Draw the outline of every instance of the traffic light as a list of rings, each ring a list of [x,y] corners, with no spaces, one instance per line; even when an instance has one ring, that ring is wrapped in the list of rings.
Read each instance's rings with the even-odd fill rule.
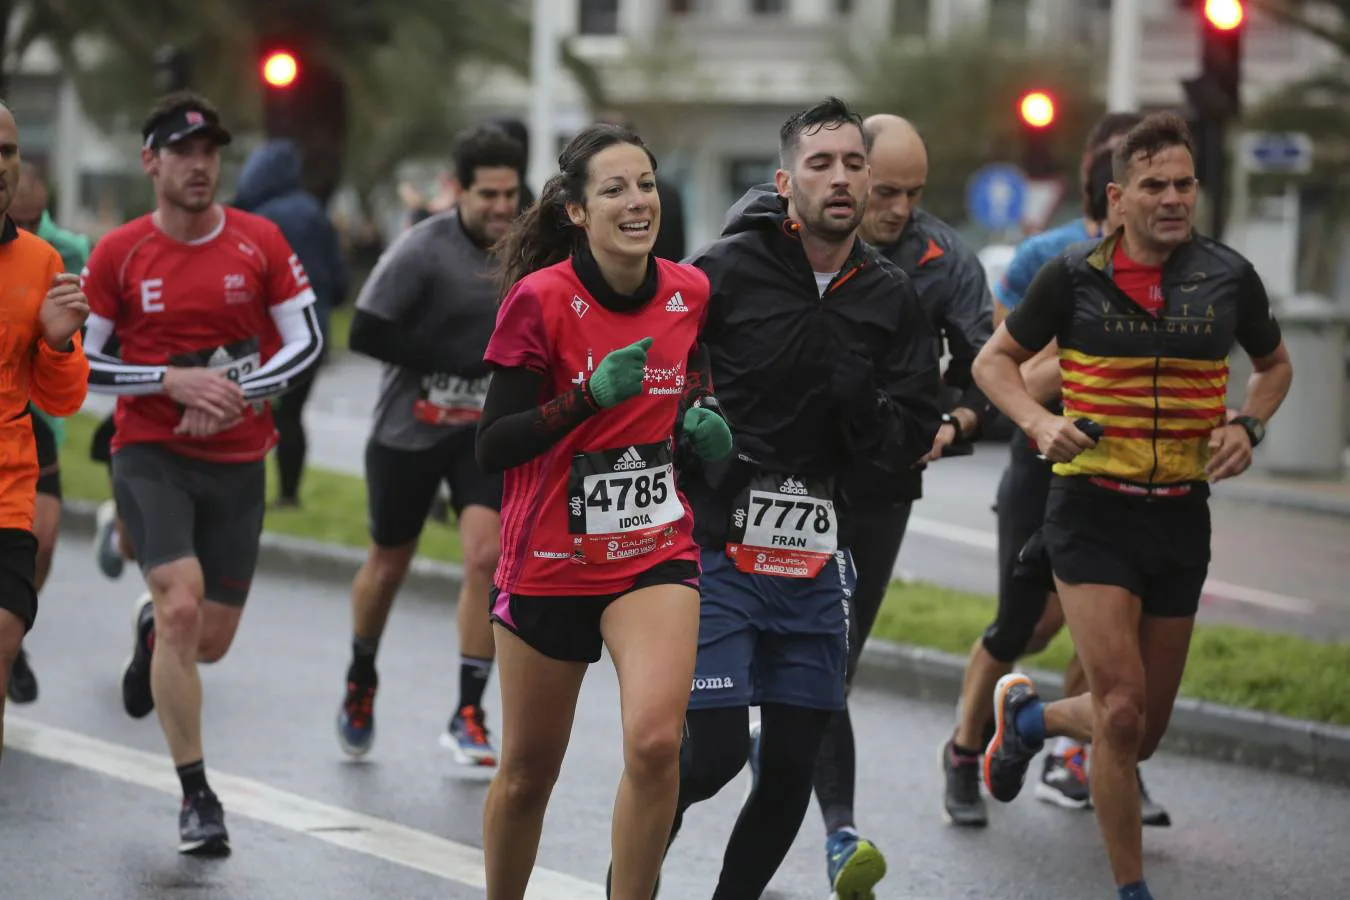
[[[1018,110],[1023,140],[1022,168],[1027,176],[1033,178],[1049,177],[1055,173],[1056,167],[1052,145],[1057,112],[1054,97],[1047,92],[1038,90],[1025,93],[1019,99]]]
[[[1241,114],[1241,68],[1243,36],[1247,26],[1245,3],[1240,0],[1205,0],[1200,16],[1201,70],[1198,76],[1182,81],[1195,124],[1197,174],[1208,197],[1212,215],[1211,236],[1218,239],[1222,236],[1227,196],[1227,176],[1225,160],[1226,124]]]
[[[261,66],[262,77],[265,84],[272,89],[283,90],[291,87],[296,81],[299,76],[299,63],[294,54],[286,50],[272,50],[264,55]]]
[[[1206,0],[1200,22],[1201,42],[1201,71],[1198,76],[1183,82],[1190,103],[1200,118],[1223,121],[1236,117],[1241,112],[1241,63],[1243,36],[1246,29],[1245,9],[1241,0]]]
[[[154,86],[157,93],[164,94],[189,88],[191,80],[191,58],[186,51],[173,45],[163,45],[157,49],[154,55],[155,73],[153,77]]]

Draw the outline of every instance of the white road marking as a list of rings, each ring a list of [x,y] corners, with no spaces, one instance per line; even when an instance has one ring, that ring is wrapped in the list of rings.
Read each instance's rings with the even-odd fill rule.
[[[399,824],[301,797],[250,779],[211,770],[212,785],[230,815],[243,816],[479,890],[486,888],[482,850]],[[182,792],[170,758],[9,715],[5,723],[5,748],[71,765],[178,797]],[[528,900],[604,900],[604,886],[536,866],[526,896]]]
[[[1211,578],[1206,581],[1204,588],[1205,593],[1228,601],[1282,612],[1309,615],[1317,611],[1317,604],[1307,599],[1285,595],[1217,580]],[[920,517],[910,517],[907,531],[950,542],[986,550],[992,553],[997,551],[997,535],[992,532]]]

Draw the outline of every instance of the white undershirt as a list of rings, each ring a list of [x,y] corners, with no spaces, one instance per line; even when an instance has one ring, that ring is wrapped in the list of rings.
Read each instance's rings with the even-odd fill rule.
[[[823,297],[826,291],[838,273],[836,272],[827,273],[814,272],[814,276],[817,284],[819,296]]]

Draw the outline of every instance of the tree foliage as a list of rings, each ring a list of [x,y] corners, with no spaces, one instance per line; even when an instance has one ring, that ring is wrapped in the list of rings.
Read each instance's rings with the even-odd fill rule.
[[[1069,53],[1048,53],[1035,46],[1007,46],[989,40],[982,32],[959,37],[946,44],[930,44],[918,50],[885,40],[868,52],[847,54],[847,62],[858,83],[858,107],[866,114],[886,112],[904,116],[921,132],[928,148],[930,169],[924,205],[935,214],[954,223],[966,220],[964,204],[966,181],[981,165],[993,162],[1020,163],[1024,148],[1017,102],[1027,90],[1044,90],[1056,99],[1057,112],[1052,138],[1056,161],[1071,198],[1076,196],[1083,137],[1105,107],[1089,90],[1094,81],[1092,60]]]
[[[154,51],[165,44],[185,48],[190,54],[193,86],[212,99],[235,129],[264,128],[296,139],[305,155],[311,189],[327,198],[343,174],[361,190],[388,176],[399,160],[424,152],[443,152],[462,121],[468,69],[497,66],[528,75],[530,59],[530,23],[519,5],[493,0],[85,0],[0,0],[27,13],[20,33],[10,37],[10,60],[38,38],[49,39],[66,60],[91,119],[105,127],[140,116],[156,96]],[[259,64],[264,48],[283,45],[300,56],[302,69],[291,105],[266,118]],[[564,46],[561,59],[593,102],[601,103],[600,85],[594,73]],[[78,38],[98,38],[108,50],[94,66],[76,67],[73,49]]]

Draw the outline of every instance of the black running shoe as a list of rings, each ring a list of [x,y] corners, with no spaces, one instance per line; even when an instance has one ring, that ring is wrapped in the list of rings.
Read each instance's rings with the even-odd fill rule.
[[[1170,815],[1164,807],[1151,798],[1144,784],[1141,773],[1137,767],[1138,788],[1141,800],[1141,817],[1143,826],[1164,827],[1171,827]]]
[[[7,694],[9,699],[16,704],[25,704],[34,702],[38,696],[38,684],[34,673],[29,664],[26,651],[21,647],[13,663],[8,683]]]
[[[148,715],[155,707],[151,684],[151,663],[153,651],[154,608],[151,595],[147,593],[138,598],[135,608],[134,621],[134,641],[133,653],[124,666],[122,681],[122,695],[124,708],[131,717],[139,719]]]
[[[180,840],[179,853],[201,856],[228,856],[231,851],[228,833],[225,826],[223,807],[215,794],[208,789],[184,797],[179,820]]]
[[[1026,704],[1038,700],[1032,681],[1023,673],[1012,673],[1000,679],[995,689],[994,702],[996,729],[994,737],[985,750],[983,772],[986,790],[997,800],[1006,803],[1015,799],[1022,789],[1029,765],[1041,748],[1028,745],[1017,731],[1016,715]]]
[[[943,803],[943,818],[948,824],[967,827],[985,827],[988,823],[986,806],[980,790],[980,766],[979,757],[975,755],[969,756],[957,754],[954,750],[952,740],[947,740],[941,747],[941,765],[945,778],[945,789]]]

